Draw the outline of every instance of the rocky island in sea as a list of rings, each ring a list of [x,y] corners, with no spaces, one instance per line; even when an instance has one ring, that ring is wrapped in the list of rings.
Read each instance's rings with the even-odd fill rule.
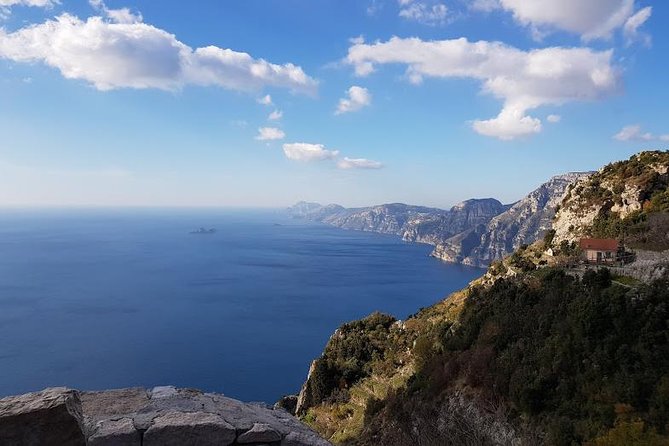
[[[214,228],[207,228],[201,227],[196,230],[191,231],[190,234],[199,235],[207,235],[214,234],[218,231]]]

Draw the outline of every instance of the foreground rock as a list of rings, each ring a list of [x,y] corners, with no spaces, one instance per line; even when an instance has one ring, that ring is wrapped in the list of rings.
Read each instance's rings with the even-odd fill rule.
[[[0,400],[0,445],[35,446],[51,445],[66,446],[163,446],[176,445],[225,446],[229,445],[326,446],[331,445],[285,411],[260,404],[247,404],[221,395],[171,387],[158,387],[151,390],[138,388],[93,392],[81,392],[61,387]]]
[[[63,388],[51,388],[41,392],[31,393],[15,397],[4,398],[0,400],[0,445],[24,445],[57,446],[64,445],[81,446],[85,445],[85,439],[82,430],[82,419],[81,402],[76,391]]]

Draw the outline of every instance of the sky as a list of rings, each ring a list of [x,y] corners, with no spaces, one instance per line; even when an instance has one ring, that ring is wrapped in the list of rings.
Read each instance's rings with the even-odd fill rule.
[[[301,200],[357,206],[401,202],[447,208],[464,199],[494,197],[507,204],[519,199],[551,176],[567,172],[592,170],[642,150],[669,148],[669,88],[666,84],[669,71],[669,2],[645,0],[271,0],[0,0],[0,206],[193,206],[282,207]]]

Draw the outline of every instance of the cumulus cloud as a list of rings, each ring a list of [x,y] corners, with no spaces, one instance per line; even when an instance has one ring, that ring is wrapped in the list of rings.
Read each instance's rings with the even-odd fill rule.
[[[100,90],[109,90],[123,88],[177,90],[187,85],[216,86],[232,90],[252,92],[268,86],[286,88],[292,91],[311,94],[317,89],[317,82],[306,74],[301,68],[291,63],[280,65],[254,58],[247,53],[211,46],[193,49],[178,40],[173,34],[144,23],[119,23],[99,17],[93,17],[83,20],[69,14],[64,14],[40,24],[29,26],[10,33],[0,28],[0,58],[29,63],[40,62],[59,70],[65,78],[83,80]]]
[[[380,162],[363,158],[351,158],[347,157],[339,158],[339,151],[326,149],[323,144],[303,143],[287,143],[282,145],[284,153],[287,158],[294,161],[305,162],[328,161],[334,162],[337,168],[345,170],[362,169],[380,169],[384,167]]]
[[[258,135],[254,138],[261,141],[267,141],[280,140],[285,137],[285,133],[280,129],[272,127],[263,127],[258,129]]]
[[[279,110],[275,110],[269,114],[268,119],[269,120],[273,121],[280,120],[283,116],[283,112]]]
[[[351,158],[345,157],[337,162],[337,168],[348,170],[349,169],[381,169],[383,166],[383,164],[379,162],[363,158]]]
[[[474,121],[472,124],[473,129],[478,133],[482,135],[494,137],[503,140],[512,140],[516,138],[530,135],[540,133],[543,127],[541,120],[525,115],[522,107],[506,106],[497,117],[491,119]]]
[[[665,141],[668,139],[669,135],[664,135],[657,137],[649,132],[644,132],[640,125],[634,124],[636,125],[629,125],[622,128],[618,133],[614,135],[614,139],[621,141],[651,141],[659,139]]]
[[[329,160],[335,159],[338,156],[339,152],[335,150],[327,150],[323,144],[299,143],[288,143],[283,145],[283,149],[284,153],[287,158],[295,161],[306,162]]]
[[[357,86],[352,86],[347,91],[347,97],[340,99],[338,106],[334,114],[340,114],[357,111],[371,104],[372,97],[368,90],[365,88]]]
[[[482,134],[508,140],[540,132],[542,127],[540,119],[527,115],[528,111],[546,105],[559,105],[569,102],[601,99],[618,91],[620,82],[619,72],[612,64],[612,51],[597,51],[587,48],[568,48],[554,47],[525,51],[497,42],[480,41],[472,43],[465,38],[434,41],[424,41],[418,38],[402,38],[394,37],[387,41],[368,44],[358,41],[349,48],[346,62],[354,67],[357,76],[369,76],[379,65],[392,64],[402,64],[407,66],[406,74],[409,81],[415,84],[421,83],[424,77],[441,78],[471,78],[481,81],[483,92],[503,100],[503,107],[498,116],[492,119],[473,121],[473,129]]]
[[[561,120],[561,115],[551,114],[547,116],[546,120],[550,123],[559,123]]]
[[[11,7],[18,6],[37,7],[46,8],[50,8],[60,3],[59,0],[0,0],[0,19],[5,19],[9,17],[11,13]]]
[[[405,19],[415,21],[424,24],[432,26],[440,25],[446,23],[448,14],[448,9],[446,5],[441,3],[437,3],[432,1],[420,0],[399,0],[400,9],[399,16]]]
[[[635,0],[531,0],[475,0],[474,9],[490,10],[500,8],[512,13],[515,20],[523,25],[531,27],[536,35],[542,35],[556,29],[578,34],[586,41],[597,39],[609,39],[614,31],[623,27],[635,14]],[[633,22],[638,22],[637,29],[650,15],[650,8]],[[646,13],[647,17],[643,18]]]
[[[106,5],[103,0],[89,0],[89,4],[95,9],[113,22],[127,24],[142,22],[143,20],[141,13],[133,13],[129,8],[109,9]]]

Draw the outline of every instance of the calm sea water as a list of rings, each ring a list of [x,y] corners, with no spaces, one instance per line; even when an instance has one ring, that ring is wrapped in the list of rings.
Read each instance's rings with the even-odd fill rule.
[[[404,243],[392,236],[347,231],[292,219],[280,211],[167,211],[108,210],[102,211],[4,211],[0,212],[0,396],[63,385],[85,390],[169,384],[220,392],[239,399],[272,402],[284,394],[297,392],[314,357],[318,356],[331,333],[340,324],[379,310],[402,318],[460,288],[483,272],[477,269],[445,264],[429,257],[430,246]],[[218,228],[214,235],[192,235],[188,232],[201,226]]]

